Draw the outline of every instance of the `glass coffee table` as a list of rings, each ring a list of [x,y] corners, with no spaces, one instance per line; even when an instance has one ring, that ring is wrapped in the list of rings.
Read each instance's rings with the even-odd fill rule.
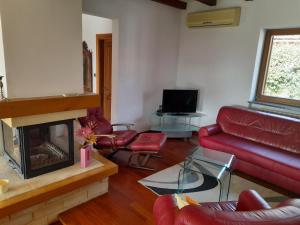
[[[181,194],[184,193],[199,192],[215,188],[219,188],[219,192],[218,201],[227,201],[230,187],[231,177],[231,172],[235,157],[234,155],[201,147],[196,147],[192,154],[187,157],[183,163],[182,168],[179,173],[178,178],[178,186],[177,193]],[[190,183],[195,183],[195,178],[199,179],[199,175],[203,179],[201,185],[192,187]]]

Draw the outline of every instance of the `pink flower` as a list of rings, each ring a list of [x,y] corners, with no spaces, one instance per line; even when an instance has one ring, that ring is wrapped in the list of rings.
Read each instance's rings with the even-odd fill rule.
[[[84,139],[88,139],[90,136],[94,134],[94,133],[91,128],[87,127],[83,127],[76,131],[76,136],[86,138]]]

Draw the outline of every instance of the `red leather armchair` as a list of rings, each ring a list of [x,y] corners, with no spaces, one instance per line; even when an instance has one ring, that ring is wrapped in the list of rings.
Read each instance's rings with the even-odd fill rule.
[[[300,199],[293,199],[285,201],[280,204],[275,208],[272,209],[264,199],[256,192],[252,190],[248,190],[241,193],[237,202],[225,202],[205,203],[201,203],[201,206],[186,206],[179,211],[174,201],[173,196],[169,195],[159,197],[154,204],[154,216],[156,221],[156,225],[255,225],[261,224],[268,225],[300,225]]]
[[[92,109],[88,109],[88,113],[87,117],[83,117],[78,119],[82,127],[89,126],[92,122],[93,126],[92,128],[96,135],[99,135],[95,147],[99,149],[104,148],[111,148],[115,154],[120,148],[126,148],[129,143],[131,143],[138,133],[130,128],[134,125],[132,124],[111,124],[103,117],[102,112],[100,108],[96,108]],[[121,126],[126,128],[126,129],[114,131],[113,127],[121,127]]]

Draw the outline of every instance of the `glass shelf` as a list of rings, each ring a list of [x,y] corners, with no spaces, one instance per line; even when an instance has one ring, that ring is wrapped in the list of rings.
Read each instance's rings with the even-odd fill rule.
[[[171,133],[178,132],[189,132],[188,136],[190,136],[191,132],[198,131],[199,127],[195,125],[192,124],[192,121],[200,118],[205,115],[202,113],[195,113],[179,114],[163,113],[161,114],[153,113],[152,118],[152,123],[151,130],[155,131],[168,132],[173,132]]]
[[[153,113],[153,115],[154,117],[163,118],[161,117],[166,118],[181,118],[179,119],[186,118],[199,118],[205,116],[205,114],[201,113],[192,113],[180,114],[166,113],[156,114],[158,113]]]
[[[199,129],[199,127],[193,125],[185,124],[166,124],[162,125],[155,125],[151,127],[151,130],[155,131],[172,132],[183,132],[198,131]]]

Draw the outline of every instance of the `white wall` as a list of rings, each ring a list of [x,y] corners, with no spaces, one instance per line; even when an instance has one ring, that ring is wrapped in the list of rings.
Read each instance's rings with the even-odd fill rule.
[[[209,115],[202,120],[204,125],[214,121],[219,107],[223,105],[234,104],[246,105],[250,95],[258,43],[262,28],[299,27],[300,16],[299,12],[300,0],[289,0],[289,4],[281,0],[263,0],[248,2],[241,0],[218,0],[218,8],[237,6],[243,7],[240,27],[200,29],[188,29],[184,23],[187,12],[210,9],[215,9],[193,1],[189,2],[188,11],[182,11],[181,22],[180,26],[180,11],[148,0],[83,0],[83,11],[88,14],[113,19],[113,32],[115,32],[113,51],[113,122],[138,122],[138,129],[147,129],[150,114],[155,110],[161,101],[162,89],[178,87],[200,89],[199,110],[203,111]],[[0,0],[0,11],[2,23],[8,92],[8,97],[24,97],[54,95],[69,92],[82,92],[83,87],[82,70],[82,27],[81,0]]]
[[[117,52],[113,52],[113,63],[118,66],[113,71],[113,99],[116,98],[116,104],[113,108],[113,122],[136,122],[138,125],[137,129],[140,130],[148,129],[149,118],[152,112],[156,110],[161,101],[162,93],[162,88],[171,88],[175,87],[177,71],[177,63],[179,35],[180,11],[176,9],[147,0],[83,0],[83,9],[84,13],[112,19],[118,22],[118,41],[113,40],[113,45],[118,44],[118,62],[114,61],[114,55]]]
[[[2,79],[4,86],[4,93],[5,97],[7,95],[6,90],[6,79],[5,75],[6,73],[5,66],[4,51],[3,40],[2,29],[1,14],[0,15],[0,76],[4,76],[3,81]],[[1,136],[1,132],[0,134]]]
[[[96,35],[99,34],[105,34],[112,33],[112,31],[113,21],[110,19],[84,14],[82,16],[82,31],[83,35],[82,36],[83,40],[87,42],[89,49],[92,50],[93,54],[93,73],[96,74]],[[95,94],[96,90],[96,78],[97,77],[93,76],[93,91]]]
[[[179,54],[177,85],[178,87],[193,88],[199,88],[201,97],[199,103],[199,109],[208,115],[202,119],[202,125],[214,122],[219,108],[223,105],[228,105],[235,104],[246,105],[250,97],[251,87],[255,65],[257,50],[261,29],[269,28],[299,27],[300,15],[299,11],[300,7],[300,0],[294,0],[285,1],[279,0],[259,0],[248,2],[241,0],[218,0],[218,8],[222,8],[236,6],[241,6],[242,10],[241,23],[239,27],[190,29],[185,26],[186,13],[210,9],[215,9],[193,1],[189,3],[188,10],[182,13],[181,24],[181,36]]]
[[[2,20],[3,38],[4,42],[8,98],[21,97],[29,97],[59,95],[65,93],[83,93],[82,60],[82,31],[81,27],[82,19],[82,15],[81,0],[28,0],[24,1],[16,0],[0,0],[0,11]]]
[[[4,52],[3,42],[2,33],[2,28],[1,17],[1,13],[0,16],[0,74],[1,76],[5,75],[5,69]],[[3,148],[3,138],[2,129],[1,120],[0,122],[0,156],[2,156],[4,151]],[[5,88],[6,86],[6,81],[2,83],[5,83]],[[6,97],[6,92],[5,95]]]

